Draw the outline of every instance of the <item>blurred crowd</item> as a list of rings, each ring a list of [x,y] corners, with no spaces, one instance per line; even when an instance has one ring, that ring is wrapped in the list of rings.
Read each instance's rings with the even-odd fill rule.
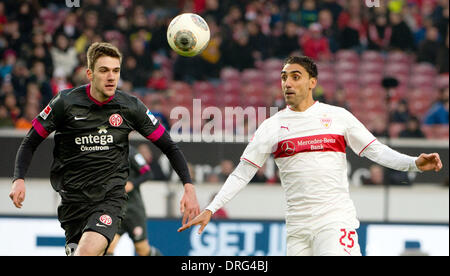
[[[80,7],[67,7],[64,0],[0,0],[0,128],[30,129],[32,120],[58,91],[87,83],[86,75],[86,50],[91,43],[98,41],[107,41],[117,46],[124,54],[122,66],[120,86],[123,90],[139,96],[169,129],[171,122],[167,118],[167,101],[178,97],[170,94],[173,85],[182,83],[190,85],[201,80],[215,85],[221,85],[224,69],[232,68],[240,72],[254,68],[262,68],[267,60],[281,59],[293,54],[303,54],[311,57],[321,64],[334,63],[340,52],[351,51],[360,55],[370,51],[387,55],[394,52],[405,53],[415,63],[430,64],[438,75],[448,79],[449,65],[449,0],[379,0],[380,7],[367,7],[366,1],[358,0],[172,0],[165,1],[123,0],[80,0]],[[449,90],[447,81],[433,98],[423,117],[418,117],[409,110],[407,99],[400,99],[388,113],[389,126],[372,118],[370,128],[377,136],[428,137],[427,132],[435,133],[436,129],[428,129],[426,125],[444,125],[443,132],[448,139]],[[194,58],[183,58],[171,51],[166,40],[167,27],[173,17],[182,12],[197,12],[207,21],[211,31],[211,38],[208,48],[200,55]],[[346,93],[339,89],[333,90],[332,99],[324,97],[323,92],[318,89],[316,99],[351,109]],[[282,106],[279,89],[274,89],[275,96],[266,104],[272,106]],[[420,89],[416,93],[423,97],[432,98]],[[211,181],[221,176],[211,175]]]

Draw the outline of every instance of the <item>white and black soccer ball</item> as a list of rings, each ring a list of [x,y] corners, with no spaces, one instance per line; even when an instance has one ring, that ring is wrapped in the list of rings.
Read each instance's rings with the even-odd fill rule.
[[[210,30],[208,25],[202,17],[193,13],[184,13],[175,17],[170,23],[167,32],[167,39],[170,46],[175,52],[182,56],[191,57],[198,55],[207,47],[210,39]]]

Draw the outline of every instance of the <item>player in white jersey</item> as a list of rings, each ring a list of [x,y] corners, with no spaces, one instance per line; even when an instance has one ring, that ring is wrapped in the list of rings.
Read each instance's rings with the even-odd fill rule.
[[[178,231],[182,231],[193,225],[200,225],[199,234],[210,220],[213,213],[224,205],[246,186],[272,153],[279,169],[281,181],[287,203],[286,219],[287,241],[287,255],[361,255],[356,230],[359,226],[355,208],[349,194],[349,185],[347,175],[346,147],[348,146],[357,154],[368,158],[384,166],[401,171],[424,171],[433,170],[438,171],[443,167],[438,153],[422,154],[418,157],[411,157],[395,151],[379,142],[351,113],[344,109],[315,101],[312,96],[312,90],[316,87],[318,74],[316,65],[309,57],[291,57],[286,60],[281,73],[281,81],[287,107],[262,123],[242,155],[240,163],[227,180],[217,195],[201,214],[189,223],[182,226]]]

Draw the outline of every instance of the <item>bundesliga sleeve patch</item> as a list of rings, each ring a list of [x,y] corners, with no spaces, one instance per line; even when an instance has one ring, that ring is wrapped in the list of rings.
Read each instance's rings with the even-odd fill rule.
[[[155,116],[150,112],[151,111],[147,109],[147,113],[146,113],[147,115],[151,120],[154,125],[158,124],[157,123],[157,120]]]
[[[53,109],[49,106],[51,105],[47,105],[44,109],[45,110],[41,111],[40,115],[45,121],[51,112],[52,110]]]

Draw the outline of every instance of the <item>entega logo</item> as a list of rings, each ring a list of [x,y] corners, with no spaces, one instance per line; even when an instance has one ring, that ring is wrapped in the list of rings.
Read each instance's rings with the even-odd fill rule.
[[[76,137],[75,139],[75,143],[76,145],[80,145],[80,150],[83,151],[101,151],[108,150],[110,149],[108,145],[109,144],[113,144],[114,140],[112,135],[107,135],[107,126],[101,126],[96,128],[100,129],[98,130],[98,134],[103,134],[104,132],[104,135],[95,135],[89,134],[88,136]]]

